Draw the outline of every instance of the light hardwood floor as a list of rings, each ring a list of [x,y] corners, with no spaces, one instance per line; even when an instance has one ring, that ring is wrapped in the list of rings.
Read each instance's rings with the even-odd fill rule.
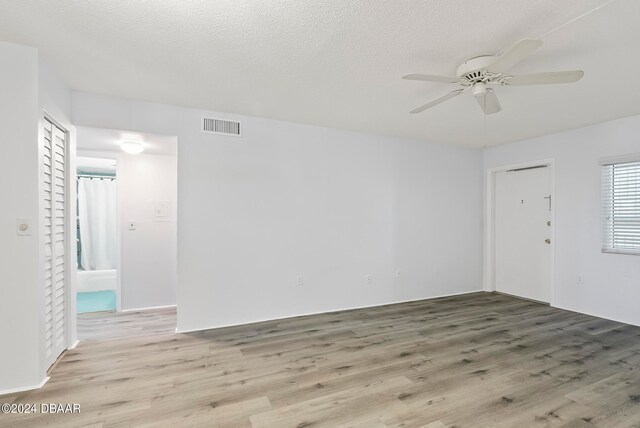
[[[273,427],[546,427],[640,427],[640,328],[548,307],[549,306],[496,294],[478,293],[474,294],[282,320],[188,334],[169,333],[172,311],[160,311],[156,327],[148,311],[138,318],[134,316],[98,316],[80,321],[84,334],[92,337],[67,354],[53,372],[49,383],[39,390],[0,398],[0,402],[41,403],[81,403],[81,415],[0,415],[1,426],[128,427],[134,426]],[[95,333],[101,323],[108,325],[113,335],[119,331],[127,337],[106,341]]]
[[[172,334],[176,332],[176,307],[169,307],[160,309],[139,311],[121,312],[99,312],[78,314],[78,340],[85,340],[98,341]]]

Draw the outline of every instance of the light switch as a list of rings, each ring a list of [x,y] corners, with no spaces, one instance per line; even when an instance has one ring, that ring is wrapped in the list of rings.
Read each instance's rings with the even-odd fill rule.
[[[155,217],[169,217],[170,206],[170,202],[163,201],[159,201],[154,203],[154,212]]]
[[[16,220],[16,234],[19,236],[31,236],[32,234],[32,223],[30,219],[24,218],[19,218],[17,219]]]
[[[136,222],[134,221],[129,221],[128,224],[128,230],[136,230]]]

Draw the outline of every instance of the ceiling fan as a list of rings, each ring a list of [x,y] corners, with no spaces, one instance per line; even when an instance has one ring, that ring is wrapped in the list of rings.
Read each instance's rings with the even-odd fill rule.
[[[580,80],[584,74],[582,70],[537,73],[512,76],[506,72],[518,63],[530,55],[542,45],[542,41],[537,39],[523,39],[511,48],[497,55],[485,55],[468,59],[457,68],[456,77],[421,74],[409,74],[402,77],[404,79],[443,83],[451,83],[461,85],[462,87],[417,108],[411,111],[412,114],[419,113],[457,96],[470,88],[483,111],[487,115],[499,112],[502,108],[494,91],[490,86],[495,85],[507,86],[549,84],[570,83]]]

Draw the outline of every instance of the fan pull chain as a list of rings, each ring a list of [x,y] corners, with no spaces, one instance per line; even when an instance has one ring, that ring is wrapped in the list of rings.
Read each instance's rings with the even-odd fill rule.
[[[548,31],[537,37],[537,39],[541,39],[554,32],[592,13],[606,6],[615,0],[608,0],[608,1],[576,17],[559,26]]]

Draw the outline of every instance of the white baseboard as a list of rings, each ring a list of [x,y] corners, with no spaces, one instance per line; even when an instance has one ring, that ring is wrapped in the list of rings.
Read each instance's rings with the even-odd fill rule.
[[[559,305],[552,304],[551,306],[559,309],[582,314],[607,320],[634,326],[640,327],[640,325],[637,321],[633,320],[627,320],[615,317],[607,316],[593,312],[589,312],[582,310],[578,310],[574,308],[571,308]]]
[[[186,329],[182,330],[176,327],[176,333],[187,333],[215,329],[245,325],[270,321],[282,320],[306,316],[353,310],[372,308],[390,305],[436,299],[468,294],[481,293],[485,290],[480,289],[478,290],[461,292],[435,296],[406,300],[362,306],[342,308],[315,312],[284,316],[282,317],[270,318],[238,323],[219,325],[190,329]]]
[[[171,305],[158,306],[150,307],[137,308],[127,309],[122,309],[121,312],[134,312],[150,310],[163,309],[169,308],[178,306],[175,303]]]
[[[72,344],[72,345],[67,348],[69,350],[75,349],[79,343],[81,341],[77,340]]]
[[[41,388],[49,381],[50,377],[46,376],[40,383],[36,385],[27,386],[8,389],[2,390],[0,390],[0,396],[5,395],[18,393],[31,390],[39,389]]]

